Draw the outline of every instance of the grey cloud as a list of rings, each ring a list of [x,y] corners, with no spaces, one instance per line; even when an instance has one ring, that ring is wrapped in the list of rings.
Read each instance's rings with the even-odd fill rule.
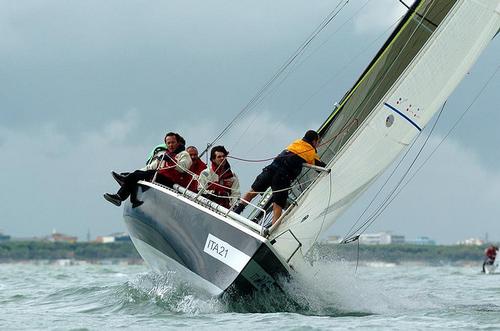
[[[111,169],[128,170],[140,167],[149,149],[160,141],[166,131],[178,131],[199,148],[205,146],[244,106],[337,3],[325,0],[312,2],[282,0],[268,2],[242,1],[79,1],[63,2],[54,0],[36,1],[0,1],[0,135],[1,161],[5,166],[0,176],[3,187],[0,196],[5,212],[0,222],[0,228],[15,234],[47,233],[53,228],[84,236],[88,229],[101,234],[122,228],[121,211],[108,205],[101,197],[102,193],[116,188],[108,173]],[[393,22],[389,19],[372,31],[364,33],[350,23],[334,33],[363,3],[351,1],[347,7],[309,50],[287,78],[221,142],[229,147],[232,155],[258,159],[273,156],[306,129],[317,128],[330,112],[333,102],[338,101],[363,70],[385,38],[375,39]],[[494,175],[500,156],[496,143],[499,103],[495,92],[500,89],[496,78],[451,138],[479,154],[481,168]],[[442,136],[459,112],[467,106],[498,60],[500,44],[497,37],[456,93],[449,99],[446,114],[436,132]],[[246,189],[262,165],[251,167],[233,162]],[[29,186],[34,198],[28,206],[14,197]],[[389,224],[396,226],[404,208],[398,207]],[[398,1],[383,3],[389,11],[401,6]],[[416,233],[415,221],[400,225]],[[23,153],[28,146],[34,162]]]

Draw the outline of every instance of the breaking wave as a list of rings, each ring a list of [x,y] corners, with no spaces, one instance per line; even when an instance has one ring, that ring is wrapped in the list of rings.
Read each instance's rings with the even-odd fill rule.
[[[111,286],[97,286],[82,288],[69,288],[53,293],[48,300],[53,304],[59,300],[85,300],[90,304],[82,304],[80,312],[118,313],[117,312],[148,315],[175,314],[186,314],[190,315],[218,313],[274,313],[283,312],[322,316],[363,316],[391,311],[390,304],[391,300],[368,285],[361,285],[353,275],[353,269],[346,266],[330,264],[310,266],[308,277],[295,276],[291,281],[283,282],[283,290],[274,289],[266,293],[260,293],[249,296],[236,296],[230,291],[221,297],[214,298],[178,279],[175,273],[160,275],[151,272],[140,274],[122,284]]]

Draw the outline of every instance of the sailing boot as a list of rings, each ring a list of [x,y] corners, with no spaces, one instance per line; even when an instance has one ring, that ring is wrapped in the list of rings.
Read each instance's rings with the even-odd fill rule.
[[[130,201],[132,205],[132,208],[134,208],[138,207],[144,203],[144,201],[139,200],[137,197],[137,187],[135,187],[135,188],[131,190],[130,195]]]
[[[245,208],[247,206],[241,203],[240,203],[236,205],[235,205],[232,210],[233,212],[237,214],[241,214]]]
[[[113,171],[111,173],[113,178],[115,179],[120,186],[123,186],[126,178],[126,175],[117,173]]]
[[[135,208],[141,206],[144,202],[145,201],[137,200],[131,200],[132,206],[132,208]]]
[[[107,201],[117,206],[120,206],[122,201],[121,197],[117,194],[113,194],[105,193],[103,196]]]

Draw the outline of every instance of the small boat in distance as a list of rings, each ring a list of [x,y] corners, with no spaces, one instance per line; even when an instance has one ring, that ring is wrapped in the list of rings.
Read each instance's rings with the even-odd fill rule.
[[[155,183],[139,181],[137,197],[145,203],[134,209],[128,201],[124,206],[124,219],[134,245],[147,263],[157,272],[176,271],[181,278],[213,295],[219,295],[232,289],[238,293],[250,293],[280,286],[281,282],[297,272],[308,272],[307,265],[308,253],[321,235],[330,228],[342,214],[394,161],[419,134],[444,103],[500,29],[500,0],[417,0],[358,79],[318,130],[320,137],[319,155],[326,164],[327,172],[305,167],[290,191],[287,207],[278,221],[268,229],[261,224],[268,224],[272,211],[270,192],[263,194],[260,202],[256,203],[248,216],[241,216],[178,185],[171,188]]]
[[[491,245],[485,249],[485,259],[483,263],[482,272],[486,274],[491,274],[495,273],[495,272],[498,267],[498,246],[492,245]]]

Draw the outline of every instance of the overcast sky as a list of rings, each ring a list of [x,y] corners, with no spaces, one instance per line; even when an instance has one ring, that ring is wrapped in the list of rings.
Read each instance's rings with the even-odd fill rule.
[[[103,192],[113,192],[118,188],[109,174],[111,170],[124,171],[142,167],[150,148],[160,142],[167,131],[179,132],[192,144],[202,147],[212,140],[246,104],[337,4],[337,0],[300,1],[296,0],[259,1],[138,1],[127,0],[95,1],[6,1],[0,2],[0,180],[0,230],[15,237],[42,236],[54,230],[84,238],[89,230],[92,237],[125,230],[121,210],[102,199]],[[500,134],[497,126],[500,121],[500,78],[496,75],[459,125],[415,178],[367,232],[390,230],[410,238],[427,235],[443,243],[451,243],[471,237],[483,237],[487,231],[491,240],[500,240]],[[221,141],[234,156],[259,159],[273,156],[308,129],[317,129],[331,111],[332,107],[352,85],[386,38],[405,9],[397,0],[351,0],[301,57],[291,73]],[[429,151],[440,142],[452,124],[470,104],[500,63],[500,40],[495,38],[448,102],[443,115],[425,150]],[[371,189],[330,232],[339,235],[357,218],[374,194]],[[233,163],[233,167],[240,177],[244,192],[265,164]]]

